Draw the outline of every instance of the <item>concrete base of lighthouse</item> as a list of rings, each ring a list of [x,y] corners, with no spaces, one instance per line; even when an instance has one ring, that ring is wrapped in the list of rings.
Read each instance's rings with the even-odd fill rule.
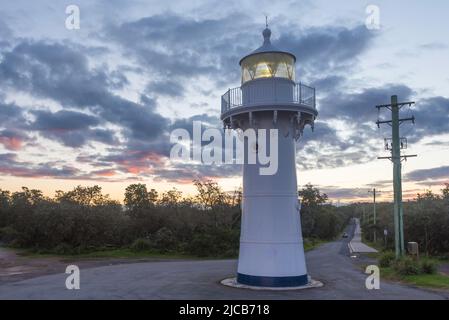
[[[297,286],[291,287],[293,286],[283,287],[274,287],[270,286],[266,287],[262,286],[254,286],[242,284],[237,281],[237,278],[228,278],[221,281],[220,283],[225,286],[241,289],[257,290],[278,291],[302,290],[305,289],[318,288],[323,287],[323,283],[319,281],[314,280],[308,276],[308,280],[305,285]]]

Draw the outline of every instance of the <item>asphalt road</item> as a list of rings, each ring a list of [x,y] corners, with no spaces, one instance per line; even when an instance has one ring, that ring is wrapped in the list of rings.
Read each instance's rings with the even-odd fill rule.
[[[234,276],[237,265],[236,260],[190,261],[169,261],[136,263],[81,269],[81,290],[66,290],[65,285],[66,276],[61,269],[61,274],[49,275],[12,283],[6,283],[0,286],[0,299],[358,299],[447,299],[449,294],[429,291],[394,283],[382,282],[380,290],[366,290],[365,285],[366,276],[361,269],[359,260],[349,257],[347,246],[348,239],[342,239],[322,246],[306,254],[309,273],[313,278],[323,282],[325,287],[295,291],[258,291],[225,287],[218,283],[221,279]],[[353,230],[348,229],[350,235]]]

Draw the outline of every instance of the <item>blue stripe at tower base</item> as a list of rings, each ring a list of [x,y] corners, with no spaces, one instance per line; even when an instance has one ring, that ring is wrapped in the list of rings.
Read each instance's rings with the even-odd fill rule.
[[[308,282],[308,278],[307,274],[299,276],[274,277],[260,276],[255,276],[238,273],[237,276],[237,282],[244,285],[254,286],[261,287],[297,287],[306,285]]]

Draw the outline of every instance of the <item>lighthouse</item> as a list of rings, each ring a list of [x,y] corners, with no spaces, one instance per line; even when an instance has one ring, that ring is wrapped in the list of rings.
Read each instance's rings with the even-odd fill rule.
[[[277,171],[268,175],[261,174],[261,168],[265,165],[257,161],[253,163],[243,162],[243,187],[241,233],[236,283],[244,286],[282,288],[306,286],[309,282],[304,253],[297,185],[296,168],[296,142],[301,136],[306,125],[313,127],[317,114],[315,99],[315,89],[296,81],[296,56],[290,52],[279,50],[270,43],[271,31],[267,25],[263,32],[263,45],[240,60],[241,74],[241,86],[227,91],[221,98],[221,119],[226,129],[232,129],[242,132],[249,130],[266,130],[267,134],[263,135],[267,140],[273,130],[277,131],[276,148],[268,145],[267,150],[260,150],[259,145],[245,145],[245,150],[256,153],[276,150],[278,154],[278,164]]]

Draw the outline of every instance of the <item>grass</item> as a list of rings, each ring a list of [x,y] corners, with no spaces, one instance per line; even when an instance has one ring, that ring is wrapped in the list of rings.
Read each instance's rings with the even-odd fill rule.
[[[16,251],[20,256],[24,256],[28,258],[52,258],[75,259],[203,259],[194,256],[181,254],[177,253],[163,253],[147,251],[138,252],[127,248],[119,248],[115,249],[98,250],[85,253],[75,254],[65,254],[45,253],[35,252],[31,250],[23,249],[16,249]]]
[[[48,258],[71,259],[179,259],[200,260],[229,259],[230,257],[201,257],[178,253],[164,253],[149,251],[135,251],[128,248],[117,248],[96,250],[89,252],[77,254],[60,254],[49,252],[38,252],[30,249],[8,248],[15,251],[19,256],[23,256],[29,258]],[[310,251],[328,242],[329,241],[314,239],[305,239],[304,244],[304,251]],[[232,258],[238,258],[237,257],[231,257]]]
[[[69,260],[90,259],[169,259],[208,260],[229,259],[230,257],[200,257],[186,254],[176,253],[164,253],[148,251],[135,251],[128,248],[122,248],[98,250],[77,254],[59,254],[48,252],[38,252],[28,249],[22,249],[10,248],[13,250],[20,256],[26,257],[32,259],[53,258]],[[315,249],[328,241],[316,240],[304,241],[304,250],[309,251]],[[231,257],[232,258],[238,258],[237,257]]]
[[[362,242],[371,247],[379,251],[380,252],[386,249],[383,242],[379,241],[376,242],[370,241],[366,239],[362,239]]]
[[[197,258],[193,256],[176,253],[163,253],[147,251],[143,251],[139,252],[126,248],[119,248],[117,249],[112,249],[95,251],[87,253],[83,253],[78,255],[73,255],[73,257],[80,258],[114,258],[121,259],[125,258],[129,259],[142,258],[156,258],[167,259],[192,259]]]
[[[449,277],[438,273],[434,274],[411,275],[407,276],[400,276],[390,267],[387,268],[381,268],[381,273],[380,271],[381,278],[391,280],[397,281],[413,285],[420,287],[429,288],[440,289],[444,289],[449,290]]]
[[[328,241],[313,239],[305,239],[303,245],[304,243],[304,251],[310,251],[317,248],[322,245],[328,242]]]

